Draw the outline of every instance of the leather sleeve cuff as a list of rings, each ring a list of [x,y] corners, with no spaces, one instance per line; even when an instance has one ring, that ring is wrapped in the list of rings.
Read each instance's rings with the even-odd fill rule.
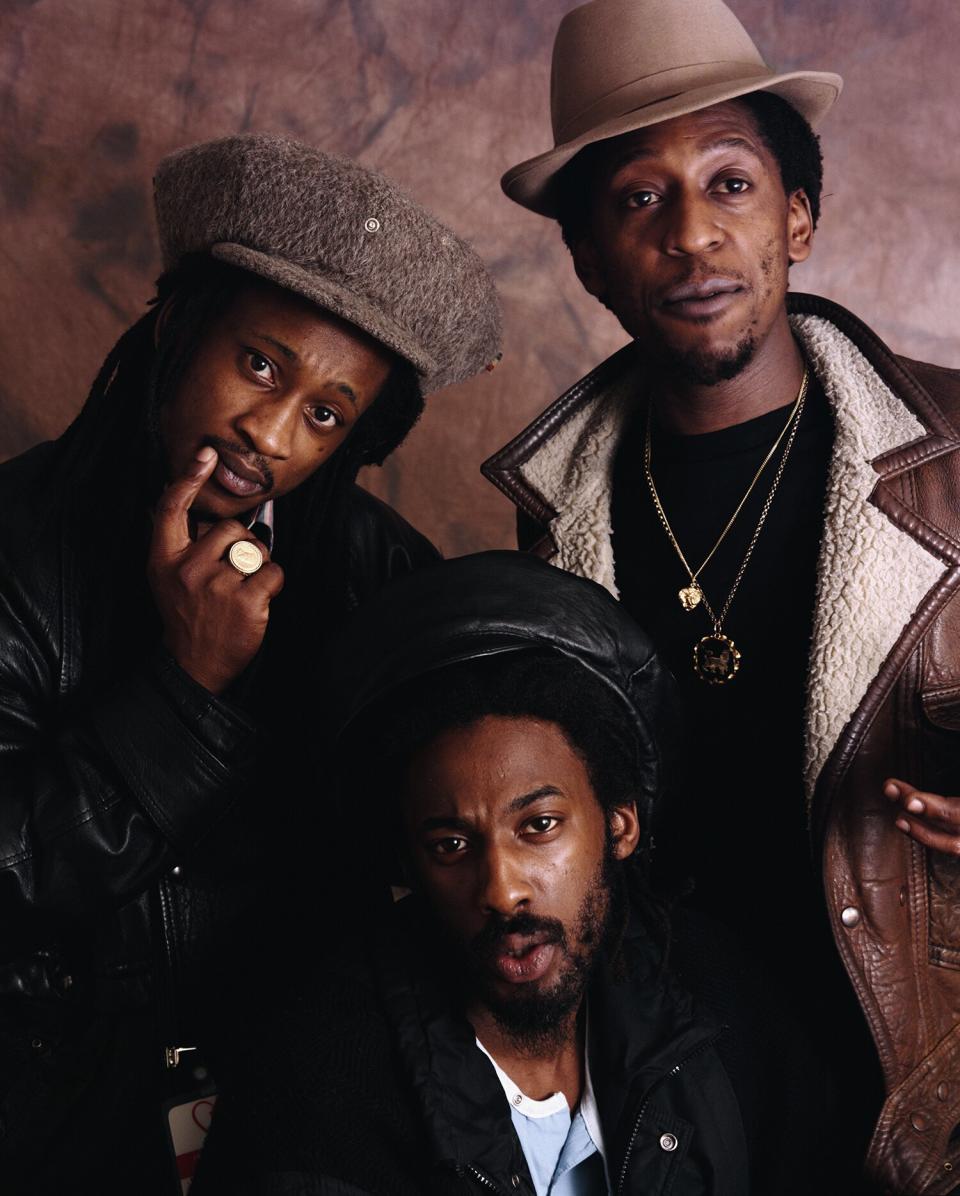
[[[252,773],[259,746],[255,727],[235,709],[198,685],[165,653],[158,653],[147,670],[120,684],[89,715],[104,748],[142,808],[176,850],[190,850],[227,810]]]

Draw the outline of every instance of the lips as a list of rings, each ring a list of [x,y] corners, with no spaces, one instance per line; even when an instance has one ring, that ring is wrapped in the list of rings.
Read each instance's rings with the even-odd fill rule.
[[[666,291],[661,298],[661,308],[667,315],[680,318],[701,319],[721,313],[731,306],[746,289],[743,283],[735,279],[720,277],[713,277],[679,285]]]
[[[264,473],[238,455],[220,446],[216,446],[218,454],[218,462],[212,476],[219,486],[234,496],[245,499],[270,489],[270,481]]]
[[[503,937],[489,959],[489,964],[500,979],[512,984],[528,983],[541,979],[549,969],[559,948],[556,940],[543,934],[535,935],[511,934]]]

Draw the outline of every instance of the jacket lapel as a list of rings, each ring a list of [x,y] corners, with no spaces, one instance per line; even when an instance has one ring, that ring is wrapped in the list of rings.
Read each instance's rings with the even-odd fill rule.
[[[804,778],[809,802],[822,769],[925,596],[943,577],[948,567],[909,531],[870,502],[879,481],[873,461],[921,441],[928,432],[915,413],[890,389],[855,343],[828,320],[816,315],[793,316],[793,327],[834,411],[835,437],[825,503],[807,697]]]

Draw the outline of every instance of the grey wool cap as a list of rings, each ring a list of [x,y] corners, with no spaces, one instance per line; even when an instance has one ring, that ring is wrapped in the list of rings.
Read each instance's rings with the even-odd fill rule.
[[[464,241],[385,178],[353,161],[279,136],[238,135],[187,147],[161,160],[154,179],[156,213],[164,267],[172,270],[186,254],[203,252],[247,270],[304,297],[365,331],[416,367],[425,394],[490,368],[500,357],[501,313],[494,285],[481,259]]]

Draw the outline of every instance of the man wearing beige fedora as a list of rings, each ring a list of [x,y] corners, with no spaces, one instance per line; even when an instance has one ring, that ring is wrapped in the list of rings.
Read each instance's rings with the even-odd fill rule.
[[[579,382],[483,467],[518,506],[520,544],[608,587],[647,629],[680,682],[689,716],[686,764],[658,835],[661,872],[698,905],[734,929],[770,969],[828,1072],[821,1096],[837,1102],[835,1155],[838,1192],[947,1193],[956,1189],[960,1111],[960,812],[960,791],[960,464],[960,381],[949,371],[897,357],[855,316],[823,298],[787,294],[789,266],[809,257],[819,210],[822,162],[813,130],[841,91],[835,74],[772,71],[722,0],[595,0],[567,14],[557,32],[551,85],[555,148],[509,170],[502,183],[510,199],[559,221],[583,286],[616,314],[632,342]]]

